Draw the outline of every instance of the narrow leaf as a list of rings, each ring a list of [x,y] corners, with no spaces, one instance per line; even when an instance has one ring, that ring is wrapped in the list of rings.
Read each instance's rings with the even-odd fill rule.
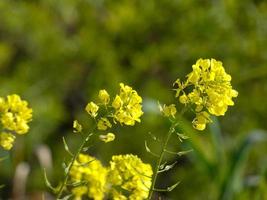
[[[88,166],[91,162],[95,161],[97,159],[94,159],[90,161],[85,163],[81,163],[74,166],[83,166],[84,167]]]
[[[80,186],[85,185],[89,182],[87,181],[77,181],[79,182],[74,182],[66,184],[69,186],[77,187]]]
[[[171,186],[167,188],[167,191],[170,192],[176,188],[180,183],[180,181],[178,181],[178,182]]]
[[[176,136],[177,135],[179,140],[180,140],[182,143],[184,139],[185,140],[189,139],[189,136],[186,135],[181,133],[176,132]]]
[[[86,142],[88,142],[90,138],[93,134],[94,133],[90,133],[86,139],[85,138]]]
[[[191,152],[193,152],[193,150],[191,148],[190,150],[182,151],[178,152],[177,155],[182,156],[187,154]]]
[[[51,184],[47,177],[47,175],[45,170],[44,168],[44,173],[45,185],[55,193],[56,193],[56,190]]]
[[[145,147],[147,152],[156,157],[158,157],[160,156],[152,152],[148,146],[146,140],[145,142]]]
[[[161,192],[170,192],[176,188],[180,183],[180,181],[178,181],[178,182],[171,186],[167,187],[167,189],[159,189],[155,188],[151,189],[154,191]]]
[[[94,145],[90,145],[92,146],[83,147],[82,151],[85,152],[86,152]]]
[[[167,171],[171,169],[176,165],[177,161],[175,161],[175,162],[169,165],[165,165],[165,167],[161,170],[158,171],[158,173],[161,173]]]
[[[182,156],[193,151],[192,149],[184,151],[176,152],[170,151],[166,149],[164,149],[164,151],[170,154],[179,155],[177,156]]]
[[[166,160],[164,163],[160,165],[159,169],[161,170],[165,168],[166,163],[167,164]]]
[[[67,153],[68,152],[72,157],[73,155],[73,154],[70,150],[68,146],[64,137],[62,138],[63,140],[64,147]]]

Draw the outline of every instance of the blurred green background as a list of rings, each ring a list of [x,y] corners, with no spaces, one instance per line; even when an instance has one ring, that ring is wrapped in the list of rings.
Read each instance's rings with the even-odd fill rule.
[[[29,134],[17,138],[15,146],[10,153],[1,150],[1,156],[9,156],[6,160],[0,163],[0,184],[6,184],[0,191],[0,196],[4,199],[26,196],[25,199],[41,199],[43,194],[50,198],[44,183],[42,168],[46,167],[49,179],[55,186],[63,177],[62,162],[67,158],[61,138],[65,137],[71,149],[75,149],[81,138],[72,133],[72,121],[77,118],[89,127],[91,122],[84,109],[87,102],[96,98],[98,90],[104,88],[113,94],[118,91],[120,82],[133,86],[144,99],[144,110],[146,114],[142,118],[142,122],[134,127],[121,127],[115,129],[117,140],[111,143],[103,144],[95,138],[90,142],[93,146],[87,151],[107,164],[113,154],[135,153],[145,162],[155,164],[155,159],[145,151],[144,140],[147,140],[152,149],[156,149],[159,145],[152,142],[148,133],[156,134],[161,139],[167,133],[169,123],[160,116],[157,110],[157,101],[164,103],[177,102],[172,91],[172,84],[178,77],[183,78],[191,69],[192,64],[199,58],[215,58],[223,62],[227,72],[233,76],[232,85],[239,93],[235,106],[230,108],[225,117],[214,119],[215,123],[203,133],[192,130],[190,122],[191,116],[186,117],[181,130],[191,138],[181,144],[175,136],[170,145],[172,150],[194,149],[193,153],[180,157],[167,157],[169,162],[178,161],[176,167],[159,178],[157,187],[166,187],[181,179],[180,185],[171,193],[158,194],[164,199],[179,199],[184,200],[199,199],[212,200],[221,199],[226,200],[267,199],[267,132],[267,99],[267,0],[123,0],[119,1],[111,0],[0,0],[0,96],[16,93],[20,94],[24,99],[28,100],[34,111],[34,116]],[[19,178],[26,170],[25,183]]]

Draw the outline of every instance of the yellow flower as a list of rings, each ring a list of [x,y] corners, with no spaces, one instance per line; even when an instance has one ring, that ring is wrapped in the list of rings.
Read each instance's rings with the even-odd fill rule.
[[[78,120],[74,120],[73,123],[74,133],[80,133],[82,130],[82,125],[78,123],[80,122],[76,121]]]
[[[6,150],[10,150],[13,146],[14,140],[15,140],[15,136],[13,134],[5,132],[1,132],[0,135],[0,146],[2,146],[2,148]]]
[[[172,104],[168,106],[167,107],[164,103],[162,110],[160,111],[162,112],[164,116],[168,117],[172,116],[174,118],[177,111],[175,106],[176,105]]]
[[[113,133],[109,133],[105,135],[100,135],[99,138],[100,140],[106,143],[113,141],[115,139],[115,135]]]
[[[112,104],[112,105],[115,109],[119,109],[123,104],[122,100],[121,100],[120,96],[116,95],[116,96]]]
[[[106,168],[102,166],[101,162],[95,158],[84,154],[80,154],[75,162],[70,171],[70,176],[71,182],[79,184],[80,183],[84,183],[78,186],[71,189],[73,195],[75,200],[81,200],[85,196],[95,200],[102,200],[108,197],[112,197],[112,199],[117,200],[142,200],[147,198],[149,193],[149,189],[151,186],[151,178],[153,174],[151,166],[142,162],[138,157],[130,154],[128,155],[121,155],[113,156],[110,162],[110,167]]]
[[[135,125],[135,121],[140,122],[140,117],[143,115],[142,108],[141,102],[142,104],[142,99],[135,90],[134,90],[130,87],[121,83],[120,84],[120,91],[119,95],[116,96],[112,104],[112,105],[115,109],[115,113],[113,114],[115,121],[119,122],[119,123],[132,126]]]
[[[82,200],[82,196],[87,194],[88,189],[87,186],[79,186],[77,187],[76,187],[72,189],[72,193],[74,197],[74,200]]]
[[[32,109],[28,107],[28,103],[20,98],[21,97],[15,94],[14,94],[12,95],[8,95],[6,100],[5,101],[2,97],[0,100],[1,120],[1,122],[3,126],[3,128],[7,129],[11,131],[15,131],[18,134],[24,134],[28,132],[29,128],[28,124],[32,119]]]
[[[89,102],[91,103],[88,103],[85,109],[90,116],[91,114],[91,117],[95,118],[96,117],[98,113],[97,112],[99,108],[100,107],[93,102]]]
[[[107,128],[111,128],[112,126],[112,125],[108,119],[106,118],[102,118],[98,121],[97,126],[98,130],[107,130]]]
[[[196,113],[196,117],[193,121],[192,124],[193,122],[193,127],[198,130],[204,130],[206,128],[206,124],[209,123],[211,123],[212,122],[210,118],[210,116],[207,112],[203,111],[203,112]]]
[[[199,59],[192,67],[193,71],[187,75],[187,80],[182,84],[179,79],[174,83],[178,85],[176,96],[182,104],[189,104],[195,106],[196,117],[193,122],[194,127],[199,130],[204,130],[209,120],[204,123],[199,123],[199,121],[203,121],[202,117],[203,117],[205,113],[217,116],[220,116],[225,114],[229,106],[235,105],[232,99],[238,96],[238,92],[232,88],[231,83],[231,76],[225,72],[225,70],[221,62],[214,59]],[[184,91],[182,95],[180,95],[180,91]],[[183,90],[187,89],[187,93]],[[203,112],[206,110],[208,112]]]
[[[73,194],[76,199],[82,199],[83,194],[84,195],[95,200],[103,200],[107,189],[106,181],[107,173],[108,172],[106,168],[102,166],[101,162],[93,157],[87,155],[81,154],[79,154],[78,158],[74,163],[70,171],[70,175],[71,181],[76,182],[78,182],[76,183],[83,181],[87,183],[83,186],[79,186],[75,188],[71,189]]]
[[[184,94],[179,97],[179,101],[183,104],[187,104],[188,103],[188,99],[187,95]]]
[[[101,103],[106,105],[107,104],[109,103],[110,99],[110,97],[107,91],[105,90],[100,90],[99,93],[98,97],[99,97]]]
[[[113,156],[110,162],[110,168],[108,176],[109,181],[112,186],[111,192],[113,196],[113,199],[125,199],[134,200],[139,199],[137,200],[142,200],[147,198],[149,193],[149,189],[151,185],[151,179],[153,172],[151,166],[148,164],[143,163],[141,159],[134,155],[129,154],[127,155],[121,155]],[[128,198],[124,194],[120,191],[126,191],[128,194]]]

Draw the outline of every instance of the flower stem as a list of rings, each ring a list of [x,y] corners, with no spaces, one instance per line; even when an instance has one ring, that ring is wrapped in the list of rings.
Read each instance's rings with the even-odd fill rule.
[[[79,147],[77,151],[72,158],[67,167],[67,169],[65,177],[63,182],[57,194],[57,198],[55,199],[59,200],[61,197],[64,189],[67,184],[69,178],[69,174],[72,167],[79,154],[80,154],[82,150],[92,135],[92,134],[90,131],[87,136],[84,139],[82,143]]]
[[[155,186],[156,182],[159,172],[160,168],[164,155],[166,148],[168,144],[169,139],[170,139],[176,125],[177,124],[173,123],[170,128],[168,132],[165,140],[163,145],[158,159],[157,162],[155,173],[153,175],[152,180],[152,184],[149,191],[148,200],[151,200],[152,199],[153,191],[155,190]]]

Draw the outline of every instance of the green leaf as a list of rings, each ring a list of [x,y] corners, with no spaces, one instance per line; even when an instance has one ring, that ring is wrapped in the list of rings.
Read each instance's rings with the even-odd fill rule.
[[[221,187],[221,191],[219,199],[226,200],[230,199],[232,198],[235,191],[239,191],[242,186],[242,174],[244,170],[249,153],[252,147],[256,145],[259,142],[266,142],[267,140],[267,135],[266,131],[259,130],[255,130],[250,133],[247,137],[246,136],[238,147],[236,152],[234,153],[226,175]]]
[[[165,165],[163,169],[158,171],[158,173],[161,173],[169,170],[173,168],[177,163],[177,161],[175,161],[175,162],[169,165]]]
[[[64,137],[62,138],[63,140],[64,147],[67,153],[68,152],[73,158],[73,154],[70,150],[66,142]]]
[[[176,136],[177,135],[179,140],[181,141],[179,142],[183,142],[183,140],[186,140],[190,138],[190,137],[184,134],[176,132]]]
[[[87,181],[77,181],[79,182],[74,182],[66,184],[66,185],[76,187],[80,186],[85,185],[89,182]]]
[[[94,159],[90,161],[85,163],[75,164],[75,166],[82,166],[86,167],[87,166],[92,162],[96,160],[97,159]]]
[[[85,147],[83,147],[82,150],[83,152],[87,152],[93,145]]]
[[[46,171],[44,168],[44,175],[45,185],[55,193],[57,192],[57,189],[51,185],[51,184],[47,177]]]
[[[167,187],[167,189],[161,189],[153,188],[153,191],[162,192],[170,192],[174,190],[180,183],[180,181],[178,181],[178,182],[171,186]]]
[[[187,154],[193,151],[192,149],[184,151],[176,152],[170,151],[166,149],[164,149],[164,151],[170,154],[179,155],[177,156],[182,156]]]
[[[209,124],[210,132],[211,130],[212,141],[214,149],[214,157],[216,158],[218,167],[221,167],[221,165],[224,161],[225,157],[224,146],[223,141],[222,134],[219,122],[218,121],[217,117],[212,116],[214,117],[211,118],[213,122]]]
[[[167,188],[167,191],[170,192],[174,190],[180,183],[180,181],[178,181],[178,182],[171,186]]]
[[[194,151],[192,150],[194,149],[190,149],[190,150],[181,151],[177,153],[177,155],[182,156],[187,154]]]
[[[158,157],[160,156],[152,152],[148,146],[146,140],[145,142],[145,148],[147,152],[156,157]]]

